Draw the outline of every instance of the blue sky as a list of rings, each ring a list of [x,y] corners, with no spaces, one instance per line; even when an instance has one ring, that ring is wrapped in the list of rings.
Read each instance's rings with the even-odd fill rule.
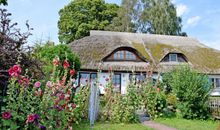
[[[198,39],[201,42],[213,48],[220,50],[220,0],[171,0],[177,8],[178,15],[182,17],[183,21],[183,31],[187,32],[188,36]],[[57,33],[58,31],[57,26],[57,22],[59,18],[58,11],[65,6],[64,5],[68,4],[70,0],[9,0],[9,4],[6,8],[12,13],[12,20],[18,22],[20,27],[23,29],[25,28],[25,21],[29,19],[30,26],[34,28],[33,35],[29,39],[29,44],[32,44],[38,40],[48,40],[48,39],[53,41],[58,42]],[[106,0],[106,2],[115,3],[120,4],[121,0]]]

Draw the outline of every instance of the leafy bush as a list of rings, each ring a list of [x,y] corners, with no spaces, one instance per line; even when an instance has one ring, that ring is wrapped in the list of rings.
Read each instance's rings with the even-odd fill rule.
[[[108,121],[110,121],[114,123],[127,123],[138,122],[138,118],[135,113],[136,108],[140,107],[139,106],[139,105],[136,98],[135,98],[137,94],[132,88],[131,90],[131,86],[129,87],[128,88],[128,93],[125,95],[121,95],[123,94],[114,91],[114,87],[112,83],[112,81],[110,78],[108,85],[107,83],[106,90],[105,88],[106,94],[102,97],[101,98],[101,107],[100,114],[101,120]]]
[[[62,62],[55,58],[54,67],[54,71],[52,74],[50,79],[46,82],[38,81],[25,75],[21,75],[22,70],[19,65],[15,65],[8,70],[9,74],[11,77],[10,83],[8,86],[8,95],[4,101],[6,105],[3,109],[1,120],[2,120],[1,126],[0,124],[1,129],[9,129],[13,130],[18,129],[39,129],[43,130],[48,129],[72,129],[73,123],[79,123],[83,117],[87,117],[86,113],[88,105],[89,87],[83,88],[77,93],[75,94],[72,93],[72,89],[74,78],[75,72],[70,67],[67,59],[63,62]],[[63,65],[64,73],[59,70],[61,62]],[[70,80],[66,79],[67,75],[70,75]]]
[[[176,96],[177,100],[177,105],[176,103],[178,117],[179,116],[180,116],[184,118],[191,119],[195,118],[204,119],[208,117],[209,116],[208,107],[208,99],[211,88],[210,84],[206,75],[198,73],[198,72],[191,69],[187,66],[184,67],[180,67],[168,73],[164,74],[163,79],[164,82],[168,88],[172,91],[168,92]]]
[[[53,70],[53,63],[51,59],[53,59],[57,57],[58,57],[62,64],[63,63],[67,57],[68,60],[70,65],[70,69],[73,69],[73,66],[76,71],[79,71],[80,67],[81,64],[78,56],[70,49],[68,45],[61,44],[57,45],[54,45],[54,43],[48,42],[47,43],[43,45],[37,44],[34,50],[33,57],[38,59],[42,61],[44,64],[42,68],[43,68],[43,72],[44,72],[46,76],[50,76],[47,74],[50,74]],[[59,67],[59,69],[63,74],[64,70],[62,67]],[[68,76],[69,78],[69,75]]]
[[[143,83],[139,84],[140,83],[135,83],[135,79],[133,77],[132,79],[128,86],[127,87],[127,93],[124,95],[120,95],[122,94],[113,91],[114,86],[112,85],[112,81],[109,82],[106,87],[106,93],[102,98],[101,106],[101,110],[100,117],[101,115],[101,120],[108,120],[115,123],[122,123],[120,122],[127,123],[138,122],[138,116],[136,113],[137,110],[143,108],[152,119],[162,116],[167,106],[165,95],[163,91],[158,87],[158,84],[153,84],[153,81],[147,81]]]

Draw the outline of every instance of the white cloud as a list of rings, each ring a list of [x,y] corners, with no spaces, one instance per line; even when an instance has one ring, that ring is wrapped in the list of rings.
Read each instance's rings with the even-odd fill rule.
[[[177,16],[181,16],[188,11],[188,7],[186,5],[182,4],[179,4],[176,6]]]
[[[187,26],[196,26],[200,20],[202,18],[199,16],[195,16],[190,18],[187,20]]]

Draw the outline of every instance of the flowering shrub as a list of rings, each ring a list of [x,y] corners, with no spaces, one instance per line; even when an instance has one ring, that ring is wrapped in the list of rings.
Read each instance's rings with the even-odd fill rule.
[[[1,129],[39,129],[43,130],[48,129],[66,129],[71,130],[73,123],[78,123],[82,118],[87,116],[85,111],[87,111],[88,97],[89,88],[87,87],[80,89],[78,93],[73,94],[72,90],[73,82],[75,82],[74,77],[76,73],[72,68],[70,71],[70,65],[67,59],[62,63],[60,63],[59,59],[55,59],[53,73],[49,81],[37,81],[31,78],[26,75],[21,75],[22,70],[19,65],[15,65],[8,70],[10,77],[11,75],[10,82],[8,86],[7,97],[4,101],[7,105],[1,110],[3,110],[1,118],[2,122]],[[62,64],[65,71],[61,72],[59,69],[61,64]],[[70,80],[66,79],[67,75],[71,76]]]
[[[119,94],[121,93],[114,92],[114,85],[113,87],[111,78],[107,80],[109,81],[106,87],[105,88],[105,93],[103,97],[101,97],[101,109],[100,114],[101,120],[107,120],[116,123],[122,123],[120,122],[127,123],[138,122],[138,117],[136,113],[137,110],[142,108],[152,119],[162,116],[165,111],[166,107],[167,109],[167,104],[164,92],[160,87],[160,84],[156,83],[154,84],[151,78],[152,76],[152,72],[147,72],[147,76],[145,82],[141,83],[136,83],[135,80],[135,76],[131,76],[133,77],[127,87],[127,92],[125,95]]]

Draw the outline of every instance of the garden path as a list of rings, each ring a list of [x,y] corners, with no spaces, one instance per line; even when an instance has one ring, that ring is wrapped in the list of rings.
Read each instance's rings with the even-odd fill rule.
[[[156,130],[178,130],[176,129],[171,127],[158,123],[157,123],[153,121],[146,121],[142,122],[142,124],[148,127],[152,128]]]

